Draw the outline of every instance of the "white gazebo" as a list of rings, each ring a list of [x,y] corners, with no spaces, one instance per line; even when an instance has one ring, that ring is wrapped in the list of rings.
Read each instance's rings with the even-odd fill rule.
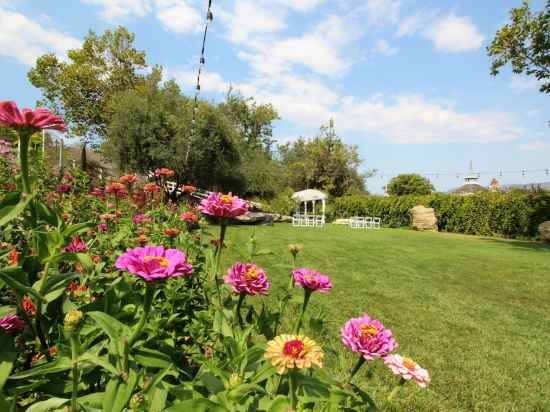
[[[306,227],[317,227],[325,224],[325,211],[327,195],[319,190],[310,189],[299,191],[294,193],[291,197],[297,204],[296,211],[292,218],[293,226]],[[316,213],[316,203],[321,200],[321,214]]]

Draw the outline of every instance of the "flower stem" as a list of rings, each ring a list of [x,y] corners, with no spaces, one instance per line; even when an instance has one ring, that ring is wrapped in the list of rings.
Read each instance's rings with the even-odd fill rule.
[[[350,375],[348,379],[348,383],[351,383],[352,380],[355,375],[359,370],[365,362],[367,360],[362,356],[361,355],[359,359],[357,362],[352,370],[351,369]]]
[[[72,367],[72,384],[71,409],[70,407],[71,412],[78,412],[78,404],[77,399],[78,395],[79,373],[78,362],[80,341],[79,343],[79,333],[73,332],[70,338],[71,349]]]
[[[28,160],[28,152],[30,137],[30,132],[27,130],[21,130],[19,134],[19,162],[21,170],[21,175],[23,190],[26,194],[31,195],[31,190],[29,177]]]
[[[291,410],[294,411],[296,410],[297,402],[297,397],[296,390],[297,392],[296,382],[295,378],[294,371],[290,371],[288,376],[289,380],[289,395],[291,406]]]
[[[236,306],[236,316],[238,320],[239,325],[242,329],[243,325],[243,320],[241,314],[241,308],[244,301],[246,297],[246,294],[244,293],[240,293],[238,302]]]
[[[310,290],[312,289],[304,288],[304,298],[301,312],[297,322],[294,329],[294,334],[298,334],[299,333],[301,328],[304,315],[309,301],[312,293],[314,291]]]
[[[218,282],[218,273],[220,265],[222,252],[227,226],[226,220],[222,218],[220,222],[220,231],[219,244],[216,251],[214,272],[213,277],[218,297],[218,301],[220,309],[222,306],[222,300],[221,291]]]
[[[128,340],[128,346],[131,347],[132,345],[139,336],[149,316],[153,300],[155,289],[154,283],[148,283],[146,289],[145,297],[143,307],[144,312],[134,331]]]

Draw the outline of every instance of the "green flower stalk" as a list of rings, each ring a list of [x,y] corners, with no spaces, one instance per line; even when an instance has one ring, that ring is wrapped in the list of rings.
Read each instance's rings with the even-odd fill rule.
[[[313,290],[306,288],[304,288],[304,298],[302,306],[301,312],[297,321],[293,332],[294,334],[298,334],[299,333],[302,326],[303,318],[305,313],[311,296],[313,292]]]
[[[242,328],[243,326],[243,320],[241,314],[241,308],[244,301],[246,297],[246,294],[242,292],[239,295],[238,303],[237,304],[235,310],[236,313],[235,314],[238,321],[239,326]]]
[[[130,348],[137,339],[141,333],[143,328],[147,321],[150,314],[151,309],[154,295],[155,291],[155,286],[154,282],[149,282],[146,287],[146,291],[143,306],[143,313],[131,336],[129,337],[128,341],[128,345]]]
[[[80,349],[79,330],[83,317],[83,313],[78,310],[71,310],[66,315],[64,319],[64,328],[69,337],[71,349],[72,371],[72,392],[70,406],[70,412],[78,412],[78,388],[80,376],[79,365],[78,361]]]
[[[352,380],[356,374],[360,369],[366,361],[366,359],[362,356],[361,355],[354,367],[351,371],[347,381],[349,383],[351,383]]]

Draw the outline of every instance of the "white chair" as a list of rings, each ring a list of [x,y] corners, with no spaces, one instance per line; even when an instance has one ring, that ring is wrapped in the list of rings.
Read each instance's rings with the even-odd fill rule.
[[[372,228],[376,229],[380,229],[381,227],[381,218],[377,217],[374,217],[372,223]]]

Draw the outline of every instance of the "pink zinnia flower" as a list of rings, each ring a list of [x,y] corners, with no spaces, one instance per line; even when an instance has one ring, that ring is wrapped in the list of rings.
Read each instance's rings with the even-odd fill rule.
[[[67,252],[74,253],[82,253],[87,251],[88,249],[87,245],[81,240],[79,236],[74,236],[70,244],[65,247],[65,251]]]
[[[132,221],[134,224],[138,225],[142,223],[146,223],[151,222],[151,217],[147,216],[149,215],[141,214],[141,213],[133,216]]]
[[[53,129],[61,131],[65,131],[65,126],[62,118],[43,108],[38,108],[33,111],[27,108],[23,108],[21,112],[14,101],[0,101],[0,126],[19,127],[31,127],[38,130],[47,129]]]
[[[98,230],[101,232],[106,232],[108,229],[108,225],[105,223],[101,223],[97,225]]]
[[[103,189],[99,188],[100,187],[95,187],[90,193],[91,195],[99,198],[103,198],[104,196],[104,194]]]
[[[245,201],[230,193],[226,195],[221,193],[211,192],[207,198],[202,200],[198,209],[204,213],[213,216],[225,218],[235,218],[244,214],[248,211],[248,205]]]
[[[70,184],[62,183],[63,184],[58,184],[56,187],[57,192],[63,193],[67,192],[72,189],[72,186]]]
[[[228,270],[228,274],[224,279],[225,283],[232,285],[233,292],[238,294],[243,293],[251,295],[266,294],[270,286],[270,283],[264,270],[252,263],[245,263],[237,262]]]
[[[135,183],[138,179],[137,175],[124,175],[119,178],[119,182],[124,184],[125,183],[131,184]]]
[[[129,272],[142,278],[147,282],[182,276],[190,276],[193,270],[192,265],[186,262],[187,257],[184,253],[176,249],[166,249],[162,246],[146,246],[129,249],[122,255],[118,257],[115,263],[115,267]]]
[[[298,269],[294,269],[292,273],[295,283],[304,288],[308,289],[322,293],[326,292],[333,287],[329,277],[322,274],[314,270],[306,268],[300,268]]]
[[[68,181],[72,181],[76,178],[74,176],[70,175],[65,175],[64,174],[63,179]]]
[[[426,388],[431,380],[429,373],[426,369],[424,369],[410,358],[396,354],[394,355],[389,355],[384,358],[384,363],[391,369],[393,373],[402,377],[403,379],[408,380],[414,379],[421,388]]]
[[[398,347],[398,344],[393,337],[391,330],[385,329],[382,323],[378,320],[372,319],[366,313],[363,317],[350,319],[341,330],[342,343],[354,352],[359,353],[367,360],[384,357]]]
[[[4,330],[5,332],[10,333],[15,333],[19,332],[23,330],[25,326],[25,321],[20,318],[16,315],[6,315],[0,319],[0,328]]]

